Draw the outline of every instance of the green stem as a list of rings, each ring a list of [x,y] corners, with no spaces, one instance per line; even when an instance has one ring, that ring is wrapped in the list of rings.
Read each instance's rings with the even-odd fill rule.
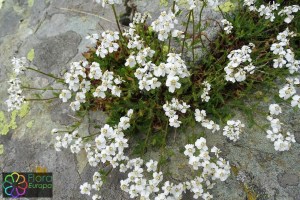
[[[164,144],[166,147],[166,142],[167,138],[168,130],[169,123],[166,123],[165,133],[164,140]]]
[[[199,30],[200,38],[200,42],[203,48],[208,52],[207,48],[206,47],[202,38],[202,29],[201,31],[202,23],[202,16],[205,5],[206,5],[204,1],[203,3],[200,11],[199,18]]]
[[[82,137],[80,138],[84,139],[89,138],[100,134],[102,132],[98,132],[96,133],[88,136]]]
[[[199,30],[198,30],[200,34],[201,30],[202,20],[202,15],[205,5],[204,1],[203,3],[200,11],[199,18]]]
[[[149,138],[152,128],[151,130],[152,124],[153,123],[151,123],[148,130],[144,144],[143,148],[143,152],[142,150],[143,154],[145,154],[145,150],[148,143]]]
[[[194,13],[194,12],[192,9],[192,16],[193,30],[192,45],[192,51],[193,63],[194,66],[195,62],[195,51],[194,47],[195,43],[195,21],[194,16],[195,18]],[[201,38],[201,35],[200,36]]]
[[[39,70],[29,67],[26,68],[30,70],[31,70],[44,75],[55,79],[58,80],[64,81],[65,80],[60,78],[53,76],[55,75],[48,74]]]
[[[176,141],[177,133],[177,128],[175,128],[174,139],[174,143]]]
[[[43,91],[50,90],[63,90],[61,89],[47,88],[36,88],[32,87],[22,86],[22,89],[26,89],[35,90],[45,90]]]
[[[112,7],[116,22],[120,33],[120,35],[123,39],[123,35],[119,22],[116,11],[114,4],[113,3]]]
[[[188,28],[191,16],[192,12],[192,9],[189,13],[188,17],[187,26],[186,24],[185,34],[182,46],[181,54],[183,55],[184,48],[185,44],[185,42],[187,35]]]
[[[170,32],[169,37],[168,50],[168,54],[170,52],[171,44],[171,39],[172,35]],[[177,2],[173,1],[172,13],[173,11],[174,15],[175,15],[174,11],[175,13],[175,3]]]
[[[25,101],[46,101],[54,99],[57,99],[59,97],[51,97],[53,98],[41,99],[27,99],[26,97]]]
[[[218,8],[221,13],[223,18],[226,19],[224,12],[222,10],[218,4]]]

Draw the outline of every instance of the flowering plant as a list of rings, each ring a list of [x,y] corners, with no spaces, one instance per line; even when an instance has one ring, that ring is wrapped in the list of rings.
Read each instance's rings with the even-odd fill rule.
[[[233,142],[238,140],[245,127],[241,121],[232,119],[230,114],[223,109],[230,98],[242,98],[242,90],[251,90],[253,84],[276,78],[278,74],[287,75],[294,75],[299,72],[300,62],[296,57],[291,38],[298,36],[287,27],[275,36],[249,43],[249,37],[255,37],[268,28],[264,24],[259,32],[252,30],[245,34],[240,19],[224,14],[221,9],[224,19],[217,23],[223,28],[215,42],[206,45],[203,40],[202,10],[206,7],[218,7],[218,1],[204,0],[206,1],[187,0],[187,9],[181,8],[176,0],[168,11],[164,11],[150,24],[146,22],[151,17],[149,13],[142,14],[137,12],[126,29],[122,29],[116,13],[115,4],[121,4],[122,0],[95,0],[105,6],[110,5],[115,15],[118,31],[105,31],[100,34],[92,34],[86,37],[93,45],[84,54],[85,60],[71,63],[69,70],[65,73],[63,78],[47,74],[29,66],[25,59],[13,58],[12,62],[16,76],[10,82],[8,105],[9,110],[19,109],[22,102],[33,100],[23,96],[21,88],[31,88],[23,86],[18,76],[26,70],[32,70],[54,78],[64,86],[59,93],[53,93],[64,102],[70,102],[70,108],[83,117],[91,110],[101,110],[108,114],[107,123],[96,133],[83,137],[78,130],[79,122],[67,130],[52,129],[56,137],[55,148],[58,151],[69,146],[72,153],[77,153],[85,149],[90,166],[97,167],[101,163],[128,174],[128,178],[121,181],[121,189],[129,194],[131,198],[152,199],[158,200],[167,199],[182,199],[184,191],[191,191],[195,198],[212,199],[210,192],[217,180],[224,181],[230,176],[230,163],[220,157],[220,150],[216,147],[208,148],[205,137],[198,138],[190,144],[185,145],[185,152],[192,169],[200,172],[191,180],[175,183],[165,180],[161,168],[162,162],[153,160],[145,161],[143,157],[150,146],[166,147],[169,132],[192,125],[198,122],[213,133],[223,129],[223,135]],[[279,4],[273,4],[257,6],[255,0],[244,0],[241,10],[261,23],[268,23],[275,29],[272,23],[291,24],[299,9],[299,5],[287,6],[281,9]],[[271,125],[271,130],[267,130],[267,138],[274,142],[274,148],[278,151],[287,151],[295,141],[293,134],[289,132],[284,133],[280,121],[273,116],[283,112],[278,104],[271,104],[269,109],[270,113],[267,118]],[[300,97],[296,93],[295,87],[300,84],[297,78],[289,77],[285,86],[279,90],[279,97],[285,100],[291,99],[291,106],[300,108]],[[91,195],[92,189],[96,192],[100,190],[109,172],[101,170],[93,175],[93,184],[84,183],[80,188],[82,194]],[[136,145],[138,157],[131,158],[128,154],[129,139],[142,133],[144,139]],[[188,18],[183,31],[177,29],[179,22],[178,18],[182,12],[187,12]],[[208,59],[197,61],[196,50],[197,44],[207,53]],[[201,6],[199,21],[195,23],[197,6]],[[234,37],[239,38],[241,43],[234,43],[230,41]],[[193,34],[189,34],[188,26],[191,22]],[[100,194],[93,194],[92,199],[100,199]],[[193,54],[191,60],[186,56],[189,51]],[[186,44],[191,40],[191,48]],[[211,52],[213,48],[221,51]],[[223,48],[229,50],[224,53]]]

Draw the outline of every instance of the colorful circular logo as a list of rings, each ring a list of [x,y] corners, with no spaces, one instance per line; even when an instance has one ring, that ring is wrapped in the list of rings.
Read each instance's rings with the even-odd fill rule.
[[[28,184],[24,175],[21,175],[16,172],[13,172],[12,174],[6,175],[3,183],[3,187],[5,194],[13,198],[17,198],[22,196],[25,195],[26,191],[27,187],[28,189]]]

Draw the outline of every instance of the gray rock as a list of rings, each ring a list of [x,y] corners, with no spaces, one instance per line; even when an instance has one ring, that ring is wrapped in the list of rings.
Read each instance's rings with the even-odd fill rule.
[[[11,72],[10,57],[15,56],[26,56],[30,49],[35,49],[34,65],[42,70],[59,75],[70,61],[77,61],[82,58],[81,54],[86,48],[88,41],[83,39],[88,33],[99,33],[104,29],[116,30],[116,25],[111,11],[89,1],[78,0],[70,1],[52,0],[35,0],[32,8],[28,7],[28,1],[15,0],[6,2],[0,11],[0,80],[1,84],[0,91],[0,107],[3,112],[6,108],[3,102],[7,99],[6,82]],[[93,173],[98,169],[89,166],[83,156],[75,156],[69,151],[55,152],[53,145],[53,137],[50,133],[53,128],[63,128],[70,123],[75,120],[67,105],[54,100],[50,105],[39,102],[34,102],[28,115],[21,119],[17,119],[17,128],[11,131],[5,136],[0,136],[0,143],[4,145],[5,151],[4,155],[0,155],[0,170],[5,171],[32,171],[38,164],[47,167],[49,172],[54,172],[54,199],[88,199],[79,193],[79,186],[85,182],[91,182]],[[271,142],[266,139],[266,133],[256,127],[247,127],[240,140],[236,143],[230,142],[223,137],[221,132],[213,134],[206,132],[208,147],[217,146],[222,150],[221,156],[230,161],[231,165],[236,165],[238,170],[250,174],[246,184],[262,197],[269,199],[282,199],[287,200],[300,199],[299,174],[300,168],[299,147],[300,133],[299,111],[295,112],[287,106],[284,110],[284,123],[288,124],[295,134],[298,144],[294,144],[289,152],[276,152]],[[180,151],[181,146],[187,143],[186,138],[194,131],[187,131],[187,133],[177,133],[177,140],[173,142],[173,135],[170,136],[169,148],[173,154],[168,160],[169,166],[164,170],[170,174],[167,178],[173,181],[187,180],[191,178],[191,170],[187,164],[187,159]],[[242,184],[233,173],[225,182],[218,183],[211,192],[216,199],[246,199],[247,195]],[[121,191],[119,187],[119,180],[127,176],[113,170],[101,193],[104,199],[111,200],[129,199],[128,195]],[[105,115],[100,112],[90,112],[87,118],[91,124],[82,126],[80,130],[86,135],[99,131],[94,125],[102,126],[105,122]],[[151,11],[154,20],[164,8],[160,7],[159,1],[138,0],[137,5],[139,11]],[[37,86],[44,86],[53,82],[49,79],[36,79],[37,74],[26,72],[31,78],[25,80]],[[220,19],[221,15],[206,8],[203,19]],[[214,38],[218,30],[217,25],[212,24],[206,31],[210,39]],[[159,153],[156,149],[149,151],[146,157],[159,160]],[[247,123],[247,118],[237,111],[235,117]],[[267,123],[265,118],[257,116],[257,122],[262,126]],[[32,129],[26,126],[31,119],[35,120]],[[191,200],[193,195],[188,193],[184,196],[184,200]],[[120,14],[124,11],[124,6],[116,6]],[[203,132],[203,128],[197,127],[195,133]],[[267,104],[262,102],[261,109],[267,109]],[[5,113],[6,118],[11,114]]]
[[[15,12],[14,11],[13,9],[10,9],[5,12],[0,12],[0,28],[1,26],[0,33],[0,38],[1,38],[7,35],[14,33],[17,29],[18,28],[21,17]]]
[[[294,173],[282,173],[282,174],[277,175],[278,181],[280,185],[281,186],[285,188],[288,186],[295,186],[299,185],[299,175]]]
[[[43,71],[50,73],[54,71],[59,72],[63,68],[65,68],[67,64],[78,52],[78,46],[81,41],[81,36],[73,31],[68,31],[68,32],[52,37],[47,38],[41,41],[38,45],[34,47],[35,51],[35,56],[33,64],[38,67]]]
[[[294,132],[296,142],[300,144],[300,131],[295,131],[297,132]]]

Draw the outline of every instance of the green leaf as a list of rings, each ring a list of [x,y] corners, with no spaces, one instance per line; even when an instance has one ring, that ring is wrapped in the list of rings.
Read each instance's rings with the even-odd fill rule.
[[[27,59],[32,62],[33,61],[35,56],[35,52],[34,49],[32,49],[28,52],[27,57]]]
[[[0,154],[1,156],[4,152],[4,148],[3,144],[0,144]]]

